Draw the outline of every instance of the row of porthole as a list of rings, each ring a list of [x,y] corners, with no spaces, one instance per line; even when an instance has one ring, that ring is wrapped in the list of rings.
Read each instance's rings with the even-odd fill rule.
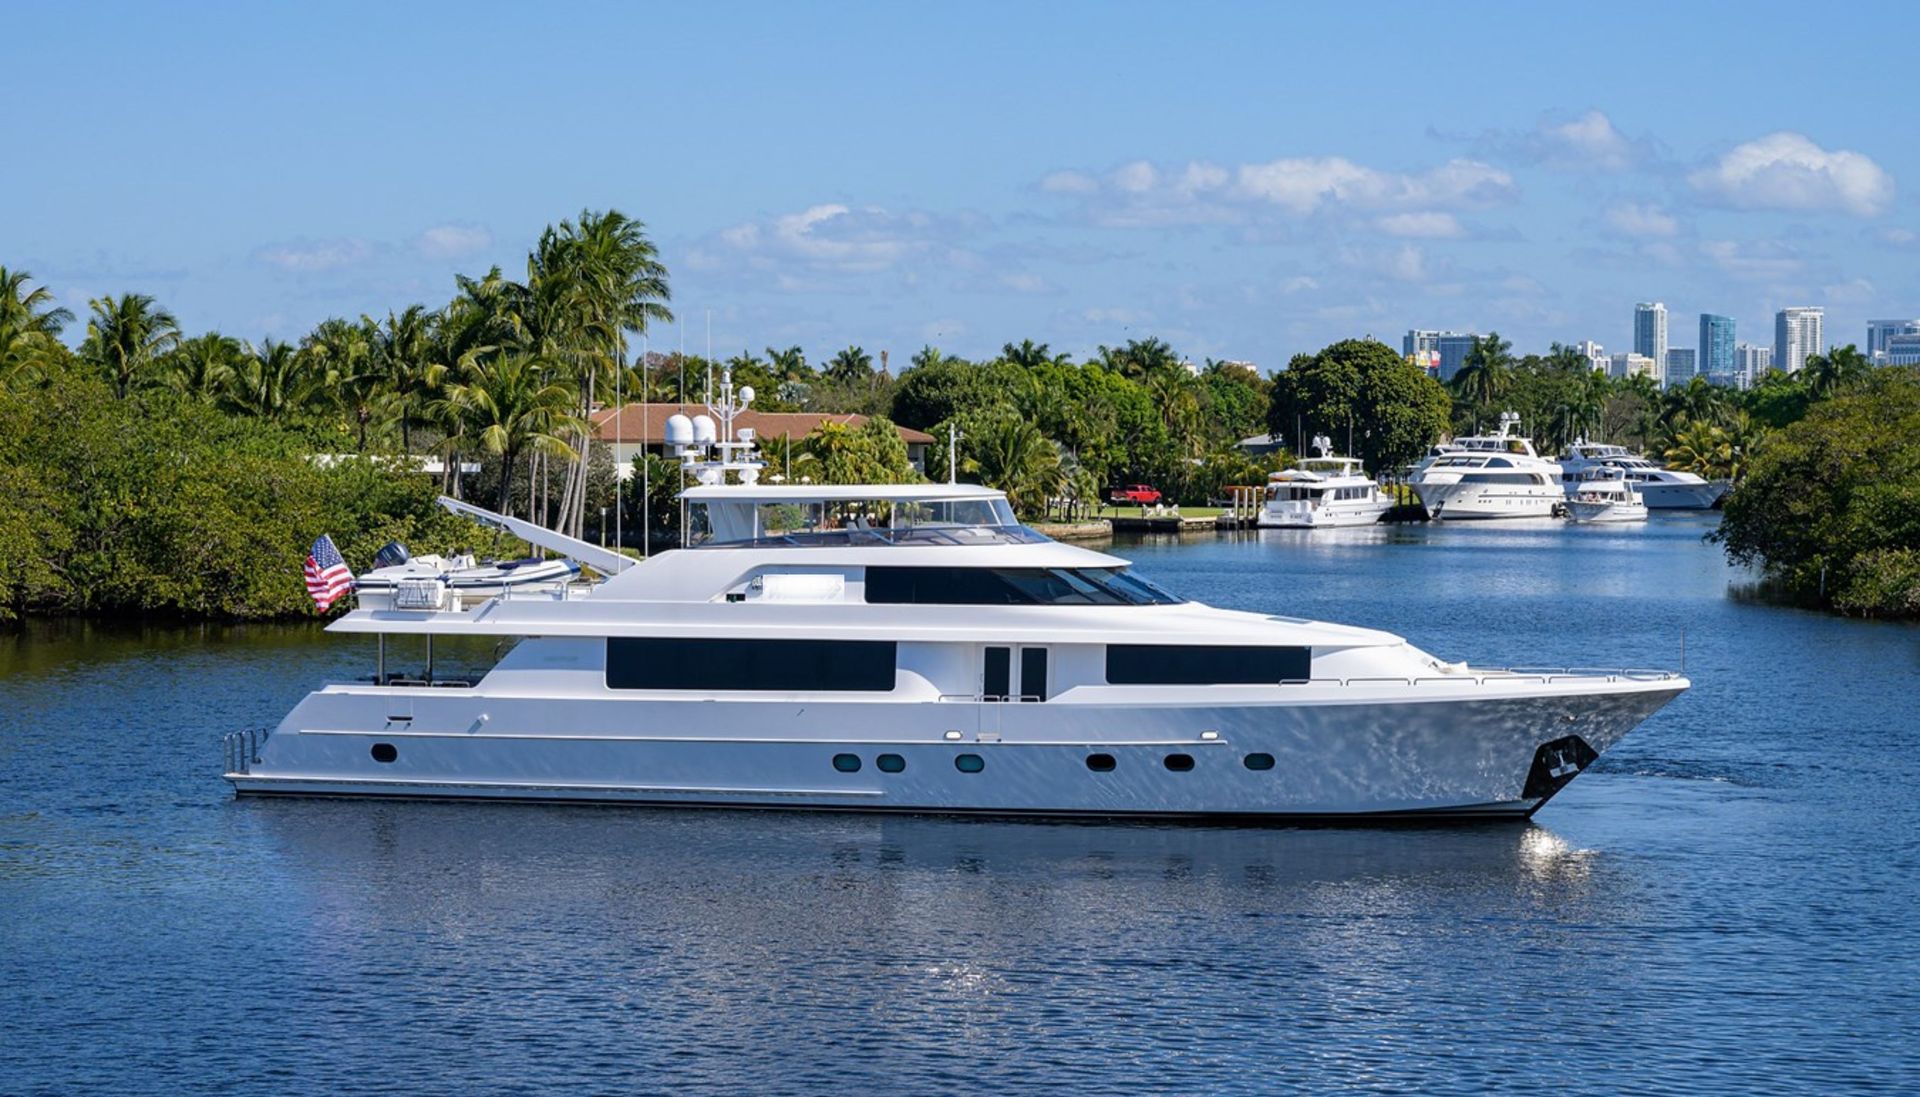
[[[1258,771],[1272,770],[1276,764],[1273,755],[1262,751],[1242,756],[1242,765],[1249,770]],[[1087,756],[1086,767],[1093,772],[1113,772],[1117,767],[1117,761],[1111,753],[1095,753]],[[900,773],[906,768],[905,759],[900,754],[884,753],[876,757],[875,766],[885,773]],[[964,773],[978,773],[984,770],[984,759],[978,754],[964,753],[955,756],[955,768]],[[1195,768],[1194,757],[1183,753],[1164,755],[1163,764],[1168,771],[1187,772]],[[833,756],[832,765],[841,773],[856,773],[862,768],[862,760],[857,754],[841,753]]]
[[[1195,760],[1190,754],[1174,753],[1162,757],[1163,767],[1172,772],[1188,772],[1195,768]],[[1274,769],[1275,761],[1273,755],[1263,752],[1255,752],[1242,756],[1242,763],[1248,770],[1261,771]],[[1096,753],[1086,756],[1086,767],[1093,772],[1113,772],[1117,766],[1117,760],[1112,754]]]

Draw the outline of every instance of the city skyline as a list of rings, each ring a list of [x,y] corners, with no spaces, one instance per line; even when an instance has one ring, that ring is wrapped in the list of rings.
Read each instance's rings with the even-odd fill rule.
[[[1753,4],[1739,16],[1630,3],[1595,12],[1483,6],[1392,9],[1395,31],[1434,57],[1500,51],[1501,80],[1409,77],[1378,58],[1379,13],[1358,9],[1199,9],[1060,3],[983,19],[965,11],[881,6],[636,9],[597,4],[573,19],[524,19],[508,8],[427,4],[314,9],[211,3],[186,12],[133,9],[95,26],[45,4],[13,11],[0,58],[18,87],[49,90],[31,139],[34,168],[0,178],[0,264],[30,271],[76,313],[105,293],[151,293],[191,330],[295,339],[325,317],[444,303],[458,273],[519,272],[542,227],[587,209],[618,208],[645,221],[661,248],[691,350],[704,350],[708,312],[716,351],[799,343],[816,359],[853,342],[903,361],[924,342],[975,358],[1027,337],[1074,354],[1155,335],[1191,358],[1251,359],[1267,370],[1338,339],[1424,328],[1502,332],[1522,347],[1588,338],[1625,348],[1622,301],[1665,300],[1675,317],[1713,310],[1753,333],[1786,305],[1823,305],[1829,331],[1862,333],[1869,319],[1920,312],[1920,146],[1901,138],[1913,75],[1895,65],[1872,96],[1842,86],[1814,65],[1736,81],[1695,65],[1688,42],[1710,38],[1726,56],[1846,55],[1901,9],[1850,5],[1809,20],[1787,5]],[[1571,40],[1624,66],[1606,82],[1569,80],[1564,47]],[[563,56],[568,78],[519,92]],[[133,166],[103,167],[102,150],[136,150]],[[655,331],[653,345],[679,346],[678,327]],[[1154,79],[1116,57],[1150,59]]]

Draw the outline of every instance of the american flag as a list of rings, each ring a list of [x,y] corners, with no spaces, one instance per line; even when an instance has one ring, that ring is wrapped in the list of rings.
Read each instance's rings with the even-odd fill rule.
[[[353,588],[353,577],[343,558],[329,535],[322,535],[314,544],[306,561],[304,570],[306,587],[319,612],[326,612],[338,598]]]

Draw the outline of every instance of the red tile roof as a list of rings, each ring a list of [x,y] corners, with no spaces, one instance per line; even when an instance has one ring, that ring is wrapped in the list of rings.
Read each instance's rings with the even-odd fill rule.
[[[666,419],[675,414],[695,415],[708,413],[703,404],[628,404],[618,408],[608,407],[593,412],[591,416],[597,440],[609,442],[643,444],[660,444],[664,442]],[[822,422],[831,420],[855,429],[866,422],[867,416],[854,414],[764,412],[748,410],[735,419],[736,427],[751,427],[761,439],[788,434],[797,439],[808,434]],[[902,440],[906,444],[929,444],[936,441],[930,434],[910,428],[896,427]]]

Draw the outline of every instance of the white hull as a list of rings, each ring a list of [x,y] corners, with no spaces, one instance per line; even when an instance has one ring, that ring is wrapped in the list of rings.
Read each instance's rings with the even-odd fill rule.
[[[1646,507],[1656,509],[1684,509],[1703,510],[1712,509],[1731,487],[1729,481],[1719,480],[1696,484],[1678,483],[1641,482],[1634,485]]]
[[[1679,679],[1466,678],[1442,687],[1408,684],[1397,689],[1326,684],[1274,687],[1299,697],[1294,702],[1126,706],[1058,703],[577,700],[485,696],[474,690],[432,691],[337,687],[314,694],[227,776],[240,793],[603,801],[659,805],[1112,816],[1361,817],[1407,814],[1524,817],[1600,753],[1685,687]],[[1271,769],[1249,769],[1243,759],[1257,752],[1274,756]],[[1111,772],[1089,770],[1089,754],[1111,756]],[[858,756],[858,772],[836,769],[835,754]],[[905,769],[883,773],[877,759],[896,754]],[[980,759],[979,773],[955,768],[962,755]],[[1191,757],[1190,770],[1169,770],[1167,757]],[[393,750],[393,762],[375,761],[376,743]],[[387,719],[402,702],[412,719]],[[1577,735],[1590,754],[1563,745]]]
[[[1554,516],[1564,497],[1558,489],[1549,485],[1451,483],[1416,483],[1412,485],[1430,516],[1436,520],[1472,520],[1514,518],[1545,518]]]
[[[1392,506],[1387,500],[1326,505],[1315,507],[1288,502],[1268,503],[1257,516],[1257,526],[1264,528],[1340,528],[1377,524]]]
[[[1576,523],[1589,524],[1645,521],[1648,516],[1647,507],[1641,503],[1609,502],[1602,503],[1570,501],[1566,504],[1569,518]]]

